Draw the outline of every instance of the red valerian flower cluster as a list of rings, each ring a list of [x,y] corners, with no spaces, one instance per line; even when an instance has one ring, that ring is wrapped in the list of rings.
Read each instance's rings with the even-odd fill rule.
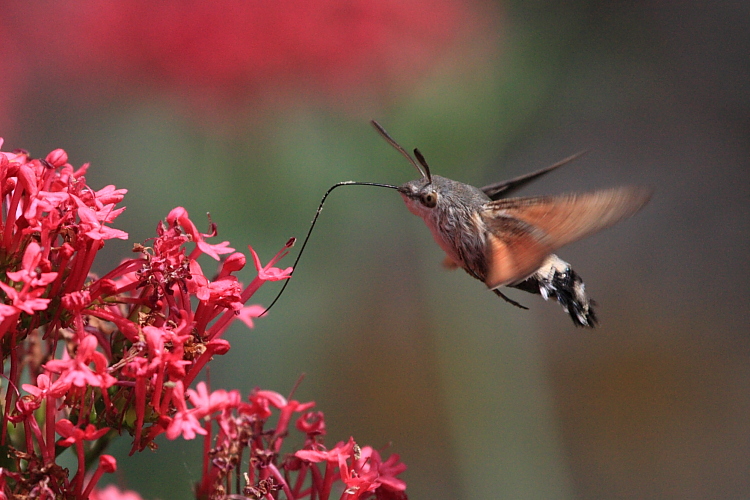
[[[359,448],[352,439],[327,451],[321,442],[326,430],[322,413],[310,411],[314,404],[289,401],[275,392],[256,390],[244,401],[238,391],[210,391],[203,381],[189,389],[211,358],[226,353],[231,346],[222,336],[234,318],[249,324],[265,310],[257,305],[245,305],[264,282],[288,279],[293,269],[273,267],[294,242],[292,238],[266,266],[250,247],[257,276],[244,287],[234,274],[245,266],[246,258],[226,243],[208,243],[217,233],[213,223],[207,233],[200,233],[183,208],[172,209],[148,246],[135,245],[136,257],[127,259],[100,278],[89,273],[95,256],[109,238],[127,239],[127,234],[109,226],[125,208],[117,208],[127,191],[108,186],[95,192],[84,181],[88,164],[74,170],[63,150],[55,150],[44,159],[32,159],[25,151],[0,152],[0,186],[2,201],[0,228],[0,350],[2,359],[0,461],[0,500],[12,498],[67,499],[139,498],[136,493],[94,489],[103,474],[116,471],[116,460],[102,452],[113,438],[126,431],[133,436],[132,453],[155,446],[154,439],[163,433],[168,439],[204,437],[203,476],[196,488],[197,499],[248,498],[327,499],[336,494],[345,499],[404,499],[405,484],[396,477],[405,467],[395,455],[385,461],[370,447]],[[296,428],[306,436],[302,450],[281,450],[296,413]],[[78,463],[74,475],[57,464],[57,455],[67,447],[73,448]],[[220,262],[214,278],[207,278],[196,259],[204,254]],[[274,428],[268,428],[270,418],[278,414]]]
[[[378,452],[370,447],[360,448],[351,437],[347,443],[339,443],[328,451],[322,443],[325,432],[325,424],[322,412],[309,411],[315,406],[313,402],[302,403],[287,399],[274,391],[256,390],[244,402],[238,391],[219,390],[209,393],[205,384],[200,382],[195,390],[187,389],[190,408],[185,404],[179,408],[167,430],[167,437],[174,438],[181,434],[187,439],[192,439],[197,433],[204,436],[206,448],[202,479],[196,488],[198,498],[223,498],[235,482],[236,476],[241,473],[245,480],[245,486],[236,498],[282,498],[291,499],[312,498],[327,500],[335,494],[342,499],[406,499],[404,482],[396,477],[407,468],[395,454],[383,463]],[[304,448],[278,462],[283,442],[289,433],[294,414],[298,414],[295,424],[296,429],[305,435]],[[266,429],[265,425],[273,414],[273,408],[280,412],[274,429]],[[246,469],[241,466],[245,453],[248,457]],[[212,437],[216,425],[216,436]],[[275,491],[283,492],[281,497]]]

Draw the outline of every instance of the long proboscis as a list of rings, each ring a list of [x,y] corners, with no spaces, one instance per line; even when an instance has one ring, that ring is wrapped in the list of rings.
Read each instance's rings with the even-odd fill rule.
[[[332,191],[337,188],[343,186],[370,186],[387,188],[392,189],[399,189],[394,185],[370,182],[344,181],[336,184],[329,188],[323,196],[306,236],[300,248],[300,250],[292,266],[292,270],[289,276],[290,279],[296,269],[304,250],[306,246],[327,198]],[[278,300],[284,291],[290,280],[286,279],[280,291],[271,303],[260,316],[264,316],[273,306]]]

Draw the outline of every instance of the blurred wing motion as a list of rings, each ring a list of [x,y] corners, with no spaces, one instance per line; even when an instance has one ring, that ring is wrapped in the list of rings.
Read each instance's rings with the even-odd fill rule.
[[[651,195],[651,190],[638,187],[623,187],[587,193],[542,197],[515,198],[492,201],[485,205],[482,216],[487,228],[488,254],[488,271],[484,281],[496,294],[513,303],[496,288],[504,285],[511,286],[531,293],[539,293],[546,299],[552,297],[558,301],[577,326],[594,327],[597,321],[593,308],[594,303],[585,292],[585,287],[579,275],[573,271],[569,264],[552,253],[558,248],[592,234],[636,213],[647,203]]]
[[[552,196],[503,199],[487,203],[481,215],[488,231],[490,260],[488,274],[484,282],[491,288],[517,283],[530,275],[541,266],[547,256],[557,249],[608,227],[640,210],[650,200],[651,190],[639,187],[623,187],[586,193]]]

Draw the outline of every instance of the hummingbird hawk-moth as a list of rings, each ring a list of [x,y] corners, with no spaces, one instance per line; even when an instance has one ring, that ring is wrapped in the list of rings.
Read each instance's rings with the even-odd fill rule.
[[[561,247],[608,227],[640,210],[650,200],[651,190],[643,187],[620,187],[590,192],[548,196],[505,198],[517,189],[579,156],[575,155],[547,168],[509,180],[479,188],[433,174],[419,149],[413,150],[416,161],[374,120],[373,125],[388,142],[410,161],[422,176],[396,188],[402,196],[409,211],[423,219],[436,242],[446,254],[445,265],[449,268],[461,268],[505,300],[519,307],[526,308],[504,295],[499,289],[504,285],[557,300],[577,326],[595,327],[597,320],[591,300],[579,275],[568,264],[553,253]]]
[[[580,153],[548,167],[519,177],[479,188],[433,174],[419,149],[413,149],[416,160],[376,122],[371,121],[379,133],[419,171],[421,177],[399,186],[381,183],[346,181],[335,184],[324,195],[299,253],[292,267],[295,269],[327,197],[336,188],[347,185],[364,185],[395,189],[400,193],[410,212],[422,218],[446,256],[444,263],[447,268],[461,268],[506,301],[520,308],[528,309],[500,292],[500,287],[511,287],[556,300],[570,316],[576,326],[594,327],[597,322],[593,301],[587,294],[581,277],[564,261],[553,253],[557,249],[608,227],[640,210],[650,200],[651,190],[643,187],[619,187],[590,192],[547,196],[506,198],[513,192],[545,174],[575,159]],[[287,280],[275,299],[263,314],[273,306],[287,285]]]

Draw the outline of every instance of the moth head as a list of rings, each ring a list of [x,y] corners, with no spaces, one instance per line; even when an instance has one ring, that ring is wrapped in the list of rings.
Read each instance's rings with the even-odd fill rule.
[[[409,210],[413,213],[422,217],[435,210],[442,199],[442,195],[440,187],[440,176],[429,180],[425,178],[410,181],[398,187],[398,191],[402,196]]]
[[[418,149],[414,148],[414,153],[416,160],[401,146],[394,140],[380,124],[373,120],[371,123],[385,140],[405,157],[417,170],[422,175],[421,179],[409,182],[403,185],[398,188],[410,210],[417,215],[423,215],[424,211],[428,211],[435,208],[439,202],[439,190],[434,183],[429,167],[424,157]]]

